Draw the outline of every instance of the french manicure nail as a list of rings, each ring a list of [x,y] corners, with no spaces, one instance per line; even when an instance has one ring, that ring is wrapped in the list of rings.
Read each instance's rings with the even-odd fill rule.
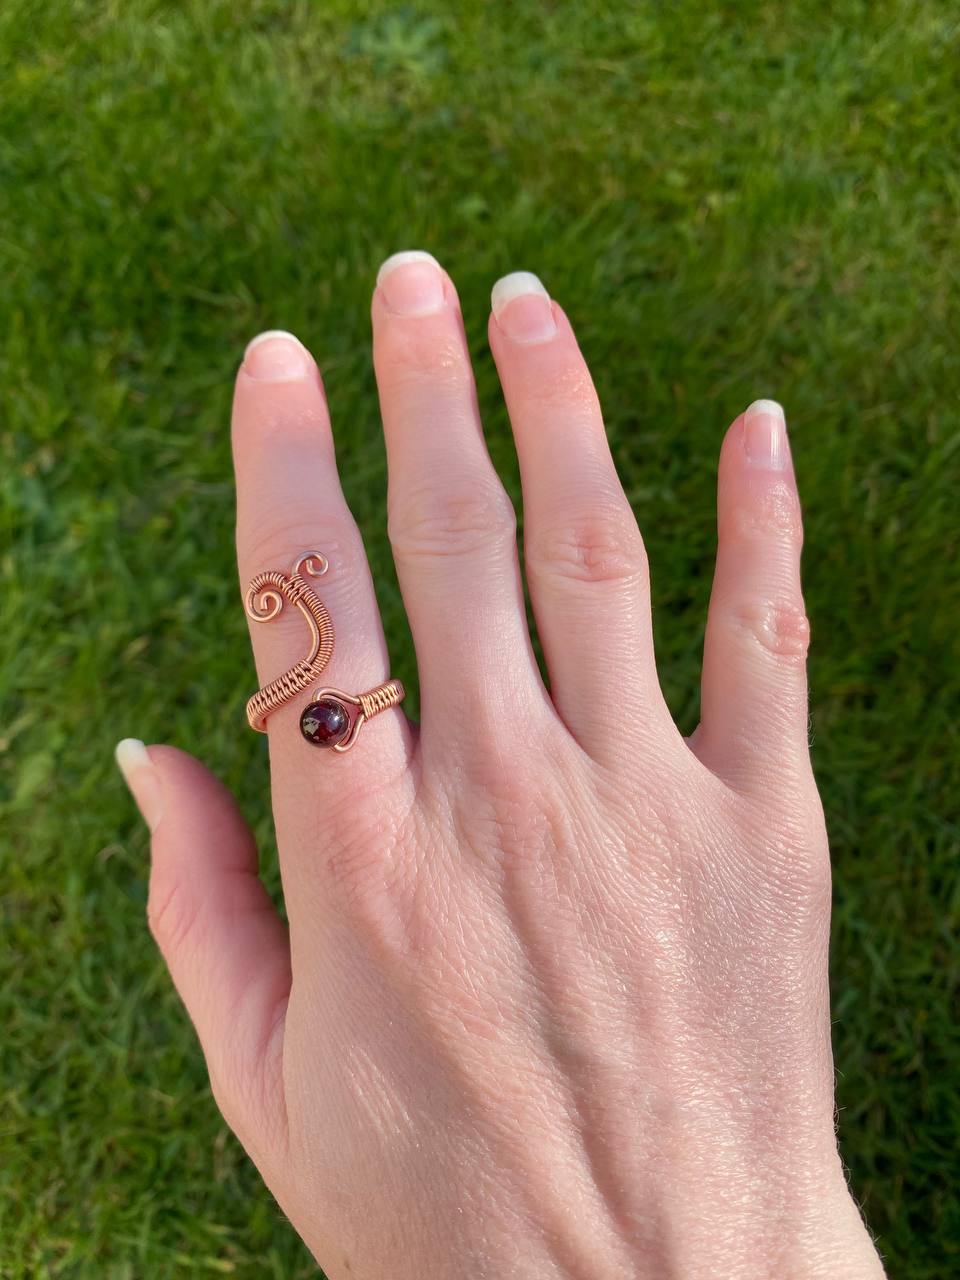
[[[313,360],[299,340],[292,334],[285,331],[271,330],[257,335],[247,346],[244,357],[243,367],[248,376],[258,381],[269,382],[284,382],[301,380],[312,372]]]
[[[142,740],[128,738],[120,741],[115,750],[116,762],[144,820],[152,832],[157,828],[163,813],[163,796],[162,785],[156,769]]]
[[[541,343],[556,335],[557,327],[549,294],[537,276],[529,272],[519,271],[510,274],[495,282],[491,295],[491,305],[494,319],[511,340],[521,343]]]
[[[377,285],[388,308],[394,313],[404,316],[422,316],[439,312],[445,305],[444,281],[440,265],[432,255],[423,251],[413,250],[396,253],[385,260],[378,271]]]
[[[784,470],[789,464],[789,454],[784,411],[779,403],[772,400],[761,399],[755,401],[745,410],[743,422],[743,437],[746,456],[754,464],[773,470]]]

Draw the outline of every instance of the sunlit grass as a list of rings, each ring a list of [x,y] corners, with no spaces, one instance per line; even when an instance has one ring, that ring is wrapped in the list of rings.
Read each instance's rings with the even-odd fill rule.
[[[663,683],[684,730],[695,723],[701,634],[711,571],[715,461],[724,425],[756,395],[786,403],[807,517],[806,588],[813,623],[812,732],[836,864],[834,999],[843,1153],[893,1275],[938,1280],[958,1266],[960,1218],[947,1170],[958,1140],[958,1048],[949,1007],[957,976],[958,468],[956,14],[934,0],[779,4],[425,3],[394,8],[371,2],[5,0],[0,10],[0,620],[2,893],[0,1272],[11,1277],[309,1276],[312,1265],[213,1108],[199,1051],[144,928],[146,838],[112,767],[112,745],[123,734],[176,742],[203,757],[230,782],[261,835],[271,884],[276,884],[262,741],[242,728],[252,673],[234,576],[227,420],[232,373],[246,339],[262,327],[290,327],[311,344],[324,368],[345,487],[366,536],[400,677],[416,680],[383,524],[384,464],[367,343],[369,293],[378,260],[397,248],[428,247],[447,264],[461,289],[493,454],[516,496],[516,469],[484,335],[490,283],[507,269],[535,269],[572,316],[597,376],[617,457],[651,552]]]

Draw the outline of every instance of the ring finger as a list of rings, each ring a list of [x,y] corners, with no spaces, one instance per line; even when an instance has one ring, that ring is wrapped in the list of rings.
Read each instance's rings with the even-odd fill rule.
[[[526,570],[537,626],[549,672],[552,697],[563,719],[585,750],[600,760],[621,758],[624,734],[657,751],[667,739],[680,742],[659,686],[654,658],[647,565],[642,537],[613,463],[594,386],[569,321],[535,276],[520,271],[499,281],[493,291],[489,334],[516,441],[523,491]]]

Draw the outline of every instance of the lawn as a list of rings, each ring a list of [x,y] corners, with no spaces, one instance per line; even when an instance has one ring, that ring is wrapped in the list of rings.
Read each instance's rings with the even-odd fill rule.
[[[670,702],[685,731],[695,724],[702,630],[712,565],[716,455],[724,426],[756,395],[786,403],[807,519],[806,590],[813,626],[811,735],[836,861],[833,991],[842,1153],[893,1277],[937,1280],[960,1269],[960,1209],[947,1167],[958,1146],[960,1050],[951,1007],[958,979],[959,606],[957,498],[960,491],[957,8],[934,0],[618,3],[607,0],[382,4],[321,0],[4,0],[0,12],[0,949],[0,1276],[111,1280],[197,1276],[306,1277],[316,1272],[210,1101],[201,1055],[144,925],[147,840],[110,757],[119,736],[174,742],[200,755],[232,785],[261,837],[267,878],[276,885],[263,740],[244,729],[243,703],[254,681],[233,566],[228,417],[232,374],[247,339],[265,326],[295,329],[319,355],[332,405],[345,488],[366,536],[400,678],[416,681],[383,523],[384,461],[370,364],[368,303],[377,263],[390,251],[423,246],[440,257],[460,285],[492,452],[515,496],[517,473],[484,331],[491,282],[509,269],[534,269],[572,316],[597,378],[615,452],[651,552],[659,661]]]

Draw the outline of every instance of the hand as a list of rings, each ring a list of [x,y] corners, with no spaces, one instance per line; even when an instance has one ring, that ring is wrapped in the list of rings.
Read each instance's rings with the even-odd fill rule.
[[[450,278],[425,254],[385,263],[373,299],[374,354],[389,461],[389,530],[420,669],[421,728],[392,708],[367,724],[350,754],[315,750],[298,731],[305,694],[268,718],[274,810],[290,936],[259,883],[253,841],[232,800],[204,768],[173,748],[122,744],[119,758],[153,832],[149,921],[203,1044],[217,1103],[331,1280],[422,1280],[426,1277],[848,1278],[883,1274],[847,1187],[836,1148],[827,977],[830,878],[826,833],[808,756],[800,513],[782,412],[759,400],[729,427],[719,459],[719,552],[705,640],[701,724],[687,741],[676,731],[657,682],[644,545],[611,460],[596,395],[567,317],[533,276],[510,276],[495,288],[489,336],[513,424],[523,483],[526,573],[551,685],[543,687],[527,629],[512,509],[485,450],[457,296]],[[317,547],[331,564],[316,586],[334,621],[337,643],[323,682],[359,692],[387,678],[390,668],[365,554],[338,483],[324,391],[314,359],[290,336],[268,335],[251,344],[237,379],[233,424],[241,583]],[[308,648],[303,618],[289,607],[271,624],[250,626],[261,685],[294,664]]]

